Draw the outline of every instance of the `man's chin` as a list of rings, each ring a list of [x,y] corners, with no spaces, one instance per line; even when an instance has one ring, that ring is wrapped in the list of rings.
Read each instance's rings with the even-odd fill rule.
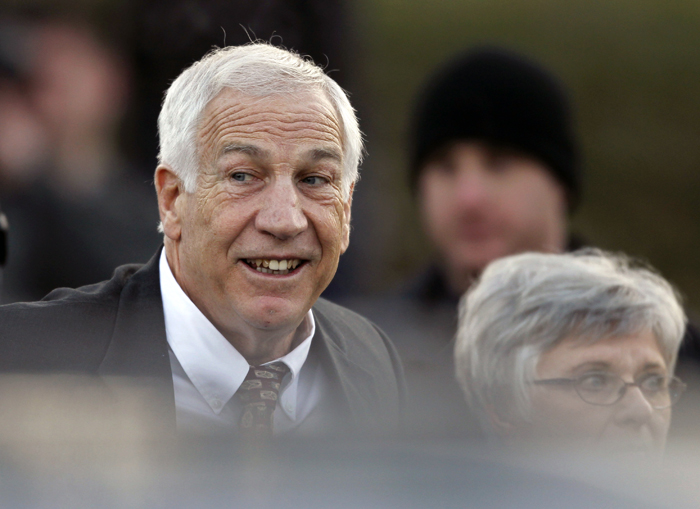
[[[495,239],[479,243],[475,245],[471,244],[456,252],[455,257],[459,264],[469,272],[479,274],[493,261],[511,255],[524,252]]]
[[[477,276],[493,261],[509,254],[505,249],[491,248],[489,249],[471,250],[459,253],[456,257],[455,266],[460,267],[460,273],[467,275],[472,279]]]
[[[247,311],[244,309],[242,314],[246,322],[252,327],[263,330],[294,329],[302,322],[308,311],[308,308],[298,305],[285,298],[273,297],[260,297],[255,299],[253,305],[249,305]]]

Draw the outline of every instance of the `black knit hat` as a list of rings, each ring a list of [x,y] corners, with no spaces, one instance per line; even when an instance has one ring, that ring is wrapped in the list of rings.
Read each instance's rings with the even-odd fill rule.
[[[463,140],[477,140],[517,149],[543,162],[567,190],[570,211],[576,206],[580,191],[580,179],[577,153],[568,101],[562,86],[555,77],[533,62],[515,53],[497,48],[482,48],[463,54],[443,67],[428,84],[419,100],[414,117],[411,145],[411,186],[415,191],[418,178],[426,159],[449,142]]]

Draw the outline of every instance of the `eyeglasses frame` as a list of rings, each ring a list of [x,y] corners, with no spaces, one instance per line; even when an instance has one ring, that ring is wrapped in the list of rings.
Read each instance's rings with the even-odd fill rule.
[[[675,404],[688,386],[679,378],[675,376],[665,377],[669,382],[668,388],[670,400],[668,405],[660,407],[653,405],[647,396],[639,381],[631,382],[627,382],[617,375],[602,372],[604,373],[588,373],[575,378],[555,378],[534,380],[532,383],[536,385],[543,385],[547,386],[558,385],[569,385],[573,387],[577,394],[585,403],[597,406],[611,406],[616,404],[623,399],[629,387],[634,386],[638,387],[645,398],[654,409],[661,410],[669,408]],[[586,400],[579,391],[578,384],[581,380],[594,374],[601,374],[615,377],[620,380],[624,384],[619,391],[617,398],[613,402],[607,403],[594,403]],[[676,394],[675,399],[670,390],[670,384],[677,381]]]

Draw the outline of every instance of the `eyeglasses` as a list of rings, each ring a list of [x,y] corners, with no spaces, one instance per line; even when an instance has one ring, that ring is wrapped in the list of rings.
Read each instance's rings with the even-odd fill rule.
[[[589,373],[576,378],[559,378],[536,380],[532,383],[539,385],[564,385],[573,386],[581,399],[586,403],[605,406],[613,405],[621,400],[630,386],[638,387],[651,406],[656,409],[665,409],[676,403],[686,388],[686,384],[676,377],[671,377],[655,374],[648,374],[633,382],[626,382],[615,374],[601,372],[599,373]]]

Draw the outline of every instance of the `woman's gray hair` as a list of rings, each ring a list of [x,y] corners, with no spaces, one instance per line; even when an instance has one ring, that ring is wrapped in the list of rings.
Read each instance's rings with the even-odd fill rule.
[[[527,253],[503,258],[491,263],[461,300],[455,348],[456,375],[471,408],[475,411],[487,430],[492,427],[491,414],[527,420],[530,412],[529,385],[535,378],[537,364],[542,355],[568,337],[592,343],[608,337],[632,334],[646,330],[653,331],[670,372],[673,372],[687,320],[676,291],[666,280],[652,270],[624,256],[588,249],[568,254]]]
[[[351,187],[358,177],[358,168],[363,154],[363,142],[356,115],[343,89],[318,66],[294,53],[263,42],[255,42],[242,46],[233,46],[214,50],[181,73],[168,89],[158,120],[160,146],[159,163],[167,165],[182,179],[186,191],[195,192],[199,161],[196,141],[204,108],[225,88],[231,88],[244,94],[258,97],[279,94],[283,95],[312,91],[319,91],[325,94],[335,109],[341,127],[344,165],[341,185],[344,199],[349,197]]]

